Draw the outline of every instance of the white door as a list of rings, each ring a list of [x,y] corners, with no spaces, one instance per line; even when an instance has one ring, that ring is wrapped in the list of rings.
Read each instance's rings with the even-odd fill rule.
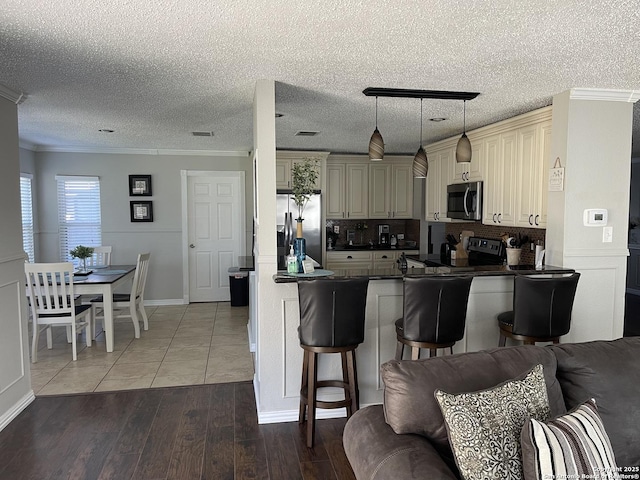
[[[245,222],[244,199],[244,172],[190,172],[187,178],[188,238],[189,302],[229,301],[230,297],[228,268],[238,266],[238,257],[245,255],[245,239],[244,234]]]

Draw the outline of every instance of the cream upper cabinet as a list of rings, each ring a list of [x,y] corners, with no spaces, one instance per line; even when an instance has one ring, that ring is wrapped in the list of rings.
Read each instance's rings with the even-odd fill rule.
[[[326,170],[327,179],[325,200],[326,218],[333,219],[364,219],[369,218],[368,206],[369,192],[368,163],[356,163],[352,164],[338,163],[328,163]]]
[[[292,189],[292,168],[295,163],[303,161],[307,158],[315,158],[319,160],[319,173],[315,187],[318,190],[322,190],[324,164],[329,152],[299,151],[276,151],[276,189]]]
[[[291,188],[291,159],[276,159],[276,189],[287,189]]]
[[[454,149],[453,165],[453,175],[449,183],[464,183],[474,181],[484,181],[484,176],[483,165],[481,159],[482,151],[482,141],[470,136],[469,138],[471,143],[472,151],[472,155],[471,162],[467,162],[457,163],[455,159],[455,151]]]
[[[513,226],[515,221],[515,208],[514,175],[517,152],[517,136],[515,132],[505,132],[505,133],[488,137],[483,140],[484,147],[483,151],[486,161],[486,172],[484,184],[484,190],[483,223],[489,225],[498,225]]]
[[[544,183],[548,177],[551,134],[551,121],[544,122],[518,129],[518,161],[516,171],[517,212],[516,221],[517,226],[532,228],[546,228],[547,218],[547,190]]]
[[[433,221],[448,222],[452,220],[447,217],[447,187],[452,176],[453,168],[453,162],[455,151],[455,146],[427,152],[428,162],[428,170],[426,182],[426,221]]]
[[[346,169],[344,164],[328,164],[326,170],[326,191],[325,200],[326,218],[345,218],[346,210]]]
[[[400,164],[395,164],[383,162],[379,162],[370,166],[369,174],[370,178],[369,183],[370,187],[369,204],[369,218],[384,219],[394,219],[412,218],[413,212],[413,179],[412,164],[408,163]]]
[[[368,164],[346,164],[346,194],[347,218],[356,219],[364,219],[369,218],[368,204],[369,194]]]

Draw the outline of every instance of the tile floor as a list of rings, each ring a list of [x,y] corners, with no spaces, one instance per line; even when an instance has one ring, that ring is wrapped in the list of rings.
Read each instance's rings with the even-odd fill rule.
[[[87,349],[84,337],[78,341],[78,361],[72,361],[71,345],[67,343],[65,327],[54,328],[54,342],[52,351],[46,348],[46,334],[40,336],[37,364],[31,363],[32,386],[36,395],[51,395],[171,386],[234,382],[252,380],[254,371],[247,335],[248,307],[231,307],[229,302],[219,302],[172,306],[146,307],[149,323],[149,330],[145,331],[141,328],[140,339],[134,339],[133,326],[130,319],[120,319],[115,321],[114,352],[106,353],[104,335],[101,331],[92,346]]]

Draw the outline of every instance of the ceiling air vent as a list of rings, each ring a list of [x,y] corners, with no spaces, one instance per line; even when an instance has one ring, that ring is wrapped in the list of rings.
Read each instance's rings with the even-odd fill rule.
[[[316,131],[300,131],[296,132],[295,136],[298,136],[311,137],[319,135],[320,132]]]
[[[192,132],[192,135],[198,137],[210,137],[214,136],[214,133],[210,131],[196,131]]]

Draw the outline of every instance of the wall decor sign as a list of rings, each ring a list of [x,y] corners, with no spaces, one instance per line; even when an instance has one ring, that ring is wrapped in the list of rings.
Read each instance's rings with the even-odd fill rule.
[[[151,175],[129,175],[129,196],[152,196]]]
[[[131,222],[153,222],[153,208],[152,201],[130,201],[130,210]]]
[[[549,171],[549,182],[548,191],[563,191],[564,183],[564,167],[562,167],[559,156],[555,161],[554,166]]]

